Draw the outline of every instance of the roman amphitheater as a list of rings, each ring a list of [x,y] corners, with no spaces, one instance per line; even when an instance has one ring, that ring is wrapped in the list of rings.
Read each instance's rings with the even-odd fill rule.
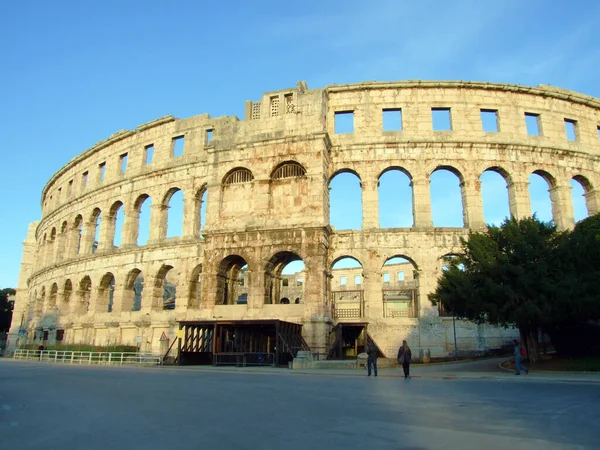
[[[504,178],[510,214],[516,217],[531,216],[529,176],[537,173],[547,182],[554,221],[561,230],[574,226],[573,180],[582,187],[589,215],[599,212],[600,100],[571,91],[543,85],[536,87],[474,82],[374,82],[310,89],[302,81],[294,88],[265,93],[259,100],[245,102],[245,120],[204,114],[181,120],[168,116],[113,135],[78,155],[53,175],[41,192],[42,220],[31,224],[26,238],[9,345],[46,344],[138,345],[143,351],[177,354],[180,362],[214,362],[215,354],[272,352],[277,363],[283,364],[299,350],[310,349],[332,358],[354,357],[371,338],[385,357],[394,357],[402,339],[408,339],[415,354],[428,350],[435,357],[454,353],[453,318],[427,301],[443,268],[445,256],[458,252],[460,240],[471,230],[485,230],[480,176],[491,170]],[[407,177],[412,195],[412,225],[394,228],[380,227],[380,182],[390,171]],[[432,175],[441,170],[453,172],[459,183],[463,223],[460,227],[434,227],[429,187]],[[339,229],[330,218],[332,185],[336,177],[350,175],[359,180],[361,193],[347,202],[362,211],[362,224],[355,229]],[[456,321],[458,349],[469,352],[499,347],[515,337],[515,331]],[[170,232],[175,198],[184,198],[178,236]],[[288,263],[301,264],[295,274],[283,272]],[[355,265],[337,264],[350,258]]]

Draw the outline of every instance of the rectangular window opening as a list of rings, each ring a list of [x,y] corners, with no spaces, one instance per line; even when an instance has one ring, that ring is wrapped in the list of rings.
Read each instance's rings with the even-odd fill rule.
[[[347,277],[345,276],[341,276],[340,279],[340,286],[345,286],[347,283]]]
[[[153,159],[154,149],[154,145],[152,144],[145,146],[145,164],[149,164],[151,163]]]
[[[405,276],[404,272],[398,272],[398,281],[403,281],[405,280]]]
[[[597,131],[599,141],[600,139],[600,124],[598,127],[597,125]]]
[[[179,136],[174,138],[173,137],[172,143],[173,141],[173,156],[176,157],[182,156],[184,153],[184,136]]]
[[[389,283],[390,281],[390,274],[388,273],[384,273],[383,275],[383,279],[384,283]]]
[[[382,109],[383,131],[402,131],[402,111],[399,107],[394,109]]]
[[[482,130],[485,132],[499,132],[498,114],[498,110],[482,109],[481,108],[480,113],[482,125]]]
[[[540,126],[539,122],[540,118],[539,114],[531,113],[525,113],[525,117],[527,132],[528,136],[541,136]]]
[[[282,281],[282,285],[285,287],[287,287],[289,284],[289,280],[286,278],[285,277]]]
[[[68,186],[67,195],[70,196],[72,195],[73,180],[72,179],[68,182]]]
[[[89,173],[87,171],[82,174],[82,181],[83,187],[86,187],[88,184],[89,177]]]
[[[303,284],[303,280],[304,282],[303,278],[297,278],[296,281],[296,286],[302,286]]]
[[[105,178],[106,172],[106,163],[104,162],[100,164],[99,165],[100,175],[100,179],[102,182]]]
[[[334,134],[346,134],[354,132],[354,111],[339,111],[334,113]]]
[[[120,159],[121,173],[125,173],[127,168],[128,156],[128,154],[126,153],[121,155],[120,154]]]
[[[451,116],[451,108],[432,108],[432,123],[433,131],[452,131]]]
[[[208,129],[206,132],[206,143],[209,144],[212,142],[213,138],[214,130],[212,129]]]
[[[359,285],[361,285],[361,276],[359,275],[355,275],[354,280],[354,284],[358,286]]]
[[[566,136],[568,141],[576,141],[577,139],[577,121],[570,119],[565,119],[564,118]]]

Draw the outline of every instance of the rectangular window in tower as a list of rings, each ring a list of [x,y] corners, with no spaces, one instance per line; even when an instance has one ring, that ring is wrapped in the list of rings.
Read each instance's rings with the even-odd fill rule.
[[[485,132],[499,132],[498,112],[497,110],[485,109],[481,109],[480,114],[482,125],[482,130]]]
[[[82,184],[83,188],[87,187],[89,178],[89,174],[87,171],[82,174]]]
[[[340,279],[340,286],[345,286],[347,283],[347,277],[345,276],[341,276]]]
[[[354,111],[338,111],[334,113],[334,134],[349,134],[354,132]]]
[[[390,274],[388,273],[383,273],[383,279],[384,283],[390,283]]]
[[[403,127],[402,120],[402,110],[399,108],[394,108],[390,109],[382,109],[382,115],[383,131],[402,131]]]
[[[289,279],[287,278],[283,278],[282,281],[282,286],[287,287],[288,287],[289,283]]]
[[[362,279],[360,275],[355,275],[354,279],[354,283],[356,286],[360,286],[362,281]]]
[[[405,276],[404,272],[398,272],[398,281],[403,281],[405,280]]]
[[[213,129],[210,129],[206,130],[206,145],[208,145],[212,142],[213,138],[214,131]]]
[[[272,117],[280,115],[279,114],[279,98],[278,96],[274,96],[270,98],[271,106],[270,114]]]
[[[120,155],[120,161],[121,173],[125,173],[127,168],[128,156],[127,152],[126,154],[125,152],[124,154]]]
[[[172,140],[172,154],[174,157],[178,157],[183,155],[184,153],[184,136],[177,136],[179,137],[174,137]]]
[[[293,94],[285,94],[284,98],[285,100],[285,112],[287,113],[291,113],[295,112],[295,106],[293,96]]]
[[[153,159],[154,149],[154,145],[152,144],[145,146],[145,164],[147,165],[151,163],[152,163]]]
[[[437,107],[431,109],[432,115],[432,127],[433,131],[452,131],[451,114],[451,109],[444,107]]]
[[[103,181],[105,179],[106,171],[106,162],[102,162],[104,163],[99,164],[99,177],[100,181]]]
[[[565,118],[564,121],[567,140],[572,141],[577,141],[578,134],[577,131],[577,121],[575,120]]]
[[[526,111],[525,115],[526,127],[528,136],[541,136],[540,115],[535,113],[527,113]]]

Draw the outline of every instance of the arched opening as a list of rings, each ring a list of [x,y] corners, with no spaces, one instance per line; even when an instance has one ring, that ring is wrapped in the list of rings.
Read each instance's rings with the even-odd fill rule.
[[[529,177],[529,190],[530,196],[531,214],[536,216],[540,221],[549,222],[553,221],[553,217],[552,202],[549,190],[554,186],[554,178],[546,172],[542,171],[534,171]]]
[[[65,259],[65,248],[67,244],[68,236],[68,225],[67,221],[63,221],[57,241],[57,245],[56,258],[57,262],[61,261],[61,260]]]
[[[204,229],[206,222],[207,198],[207,189],[205,185],[196,193],[196,207],[197,221],[198,219],[197,226],[194,228],[197,230],[198,234]]]
[[[462,181],[460,173],[456,169],[449,167],[440,167],[433,171],[430,177],[430,192],[432,216],[434,227],[465,227],[464,221],[461,185]]]
[[[380,228],[389,228],[412,227],[414,224],[413,209],[413,194],[410,174],[402,168],[389,168],[379,176],[378,190],[379,218]]]
[[[341,171],[334,175],[330,181],[329,186],[330,218],[330,224],[335,228],[339,230],[358,230],[362,229],[362,190],[359,176],[355,172],[347,171]]]
[[[60,306],[61,310],[68,314],[72,298],[73,288],[72,283],[70,279],[67,279],[64,284],[63,302]]]
[[[73,233],[74,231],[73,240],[74,240],[73,245],[75,252],[75,254],[79,254],[83,253],[81,243],[82,245],[83,231],[83,217],[79,214],[75,219],[73,226]]]
[[[113,249],[121,246],[122,242],[122,234],[124,221],[125,217],[124,210],[125,209],[122,202],[118,201],[111,206],[109,219],[110,229],[110,234],[109,239],[111,239]]]
[[[182,236],[184,209],[184,193],[178,188],[171,188],[166,196],[163,203],[166,207],[167,216],[166,225],[166,237],[169,238]]]
[[[98,248],[100,241],[101,224],[102,218],[102,213],[99,208],[95,208],[92,214],[92,218],[91,223],[93,223],[94,229],[94,237],[91,248],[91,252],[92,254],[96,252]]]
[[[53,227],[50,234],[48,252],[49,257],[48,255],[47,263],[53,264],[55,261],[55,252],[56,240],[57,232],[56,228]]]
[[[364,317],[364,289],[363,285],[364,277],[362,264],[356,258],[349,256],[342,256],[334,261],[331,267],[331,300],[333,315],[335,319],[351,319]]]
[[[306,279],[305,265],[301,257],[294,253],[287,251],[277,253],[270,258],[265,268],[265,281],[264,304],[289,304],[289,298],[304,298],[304,291]],[[287,302],[281,301],[285,298]]]
[[[126,278],[123,298],[122,311],[140,311],[142,304],[142,294],[144,287],[144,278],[142,272],[136,268],[129,272]]]
[[[39,317],[43,314],[43,310],[46,299],[46,291],[45,286],[42,286],[39,297],[38,299],[36,295],[37,303],[35,308],[35,312],[38,317]]]
[[[395,318],[411,318],[418,317],[418,270],[416,264],[409,258],[403,255],[396,255],[386,260],[382,268],[382,286],[384,309],[384,317]]]
[[[84,276],[79,283],[77,295],[78,299],[76,310],[76,315],[81,315],[86,314],[89,310],[90,302],[91,298],[92,286],[91,278],[88,276]]]
[[[589,180],[582,176],[575,176],[570,181],[571,190],[574,216],[574,220],[577,222],[589,217],[589,208],[587,202],[586,196],[591,190],[591,186]]]
[[[139,218],[134,225],[133,236],[137,246],[142,246],[147,245],[150,235],[151,219],[152,199],[146,194],[139,196],[134,204],[134,209]]]
[[[167,265],[163,265],[157,275],[155,283],[155,288],[162,290],[162,297],[161,308],[164,310],[171,310],[175,309],[176,303],[178,279],[178,274],[173,268],[173,266]]]
[[[247,304],[249,278],[248,269],[248,265],[244,258],[238,255],[230,255],[222,260],[219,266],[217,277],[217,293],[215,301],[215,305],[224,305]]]
[[[189,291],[188,295],[189,301],[188,306],[192,308],[199,308],[201,304],[202,275],[202,264],[197,265],[192,272],[191,277],[189,283]]]
[[[483,206],[484,220],[486,224],[490,225],[499,226],[506,218],[510,217],[510,207],[507,180],[505,173],[502,169],[495,168],[491,168],[484,171],[480,176],[482,201]]]
[[[271,174],[271,179],[276,180],[288,178],[293,178],[305,176],[306,172],[305,168],[299,163],[295,161],[286,161],[279,164]]]
[[[52,311],[57,307],[57,303],[58,287],[57,283],[53,283],[50,290],[49,299],[49,305],[50,311]]]
[[[114,293],[115,279],[112,273],[108,272],[101,279],[98,291],[97,308],[97,312],[112,312],[113,308],[114,300]]]
[[[439,259],[440,267],[441,272],[447,271],[453,263],[456,264],[456,259],[458,255],[449,253],[449,254],[444,255]],[[437,303],[438,311],[439,316],[444,317],[451,317],[454,315],[452,311],[446,310],[441,302]],[[457,265],[458,269],[464,270],[464,266],[462,263]]]

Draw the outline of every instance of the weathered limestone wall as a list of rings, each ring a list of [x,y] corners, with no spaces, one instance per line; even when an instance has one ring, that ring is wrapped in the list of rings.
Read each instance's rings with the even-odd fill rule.
[[[325,351],[332,326],[339,321],[332,300],[340,286],[331,265],[344,256],[359,260],[363,302],[360,317],[343,318],[343,322],[368,322],[369,332],[387,356],[393,355],[402,339],[408,339],[414,350],[430,348],[434,357],[453,352],[452,319],[441,317],[427,299],[440,273],[443,256],[458,251],[460,238],[472,230],[484,230],[480,175],[490,169],[506,178],[511,214],[520,218],[531,214],[527,179],[532,172],[542,175],[549,184],[554,220],[562,230],[574,226],[570,181],[575,178],[584,188],[589,214],[599,213],[598,177],[600,150],[600,101],[578,93],[545,86],[536,88],[488,83],[414,82],[348,84],[311,90],[302,82],[296,88],[266,93],[257,101],[246,103],[245,119],[202,115],[180,120],[169,116],[114,135],[77,156],[54,175],[42,191],[42,219],[32,226],[25,244],[11,342],[19,329],[28,331],[25,340],[40,339],[47,330],[49,343],[63,330],[65,343],[132,344],[140,337],[143,350],[162,351],[161,333],[174,340],[178,321],[200,319],[280,319],[304,324],[303,333],[312,348]],[[409,228],[380,228],[378,186],[381,175],[390,169],[399,169],[409,176],[413,193],[413,226]],[[361,230],[336,230],[329,225],[329,181],[342,171],[357,174],[362,186],[363,221]],[[430,174],[441,167],[452,171],[460,178],[464,223],[460,228],[433,227],[429,186]],[[412,263],[405,284],[416,290],[412,312],[401,317],[386,312],[384,277],[386,260],[400,256]],[[303,304],[279,304],[276,296],[281,267],[295,258],[305,261]],[[514,332],[460,323],[457,328],[460,349],[474,350],[497,346],[514,336]],[[181,237],[166,237],[171,198],[178,190],[184,194],[184,215]],[[141,204],[152,200],[149,243],[137,245]],[[247,303],[238,303],[232,296],[240,269],[247,264]],[[449,108],[450,131],[433,131],[432,108]],[[383,130],[383,109],[401,110],[402,130]],[[336,112],[353,113],[353,132],[336,134]],[[496,111],[498,132],[482,131],[481,110]],[[524,114],[537,114],[540,136],[528,136]],[[121,246],[113,245],[118,210],[125,212]],[[165,309],[163,294],[167,284],[176,287],[175,309]],[[134,280],[143,277],[140,309],[134,308]],[[565,119],[575,124],[576,140],[566,139]],[[183,154],[175,154],[182,137]],[[94,243],[99,216],[99,240]]]

